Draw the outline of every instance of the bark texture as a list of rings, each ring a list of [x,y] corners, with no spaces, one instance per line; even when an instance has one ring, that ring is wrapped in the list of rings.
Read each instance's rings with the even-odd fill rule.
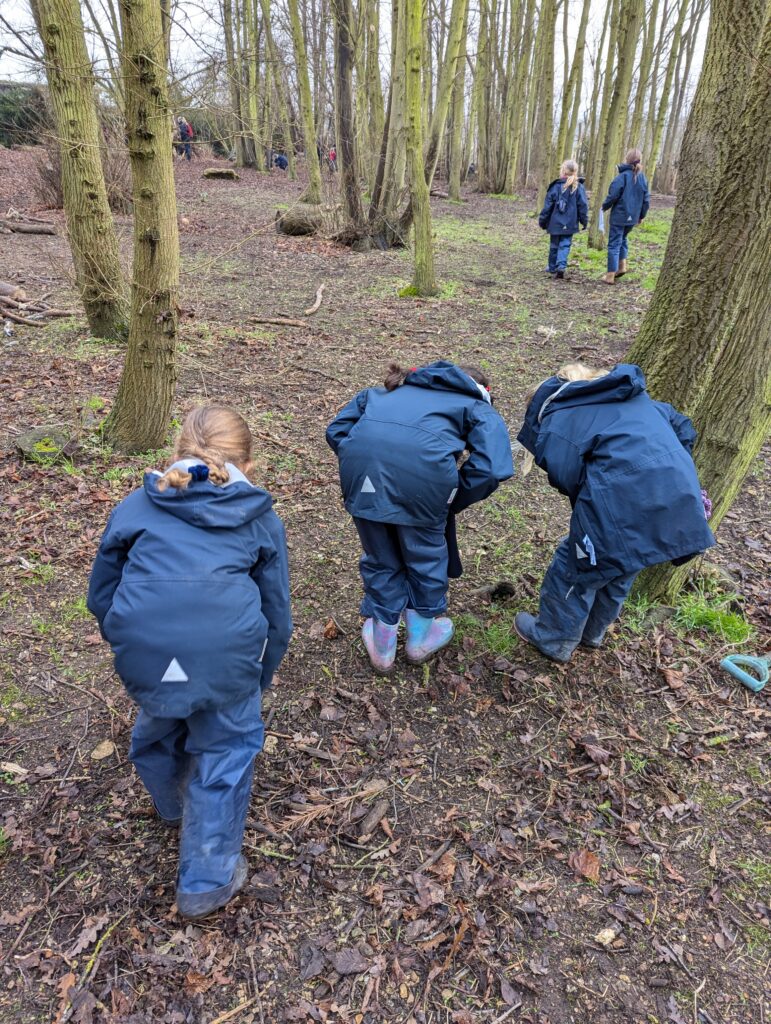
[[[152,450],[162,446],[167,437],[176,381],[175,358],[178,318],[179,249],[172,151],[165,131],[170,118],[160,7],[154,0],[121,0],[127,129],[134,197],[134,256],[131,299],[131,318],[127,356],[114,405],[104,429],[110,441],[122,451],[133,452]]]

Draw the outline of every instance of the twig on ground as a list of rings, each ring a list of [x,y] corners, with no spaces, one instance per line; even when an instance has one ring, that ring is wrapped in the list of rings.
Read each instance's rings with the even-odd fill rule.
[[[522,1007],[522,1002],[520,1001],[510,1007],[500,1015],[495,1018],[490,1024],[502,1024],[502,1022],[506,1020],[517,1010]]]
[[[69,999],[69,993],[76,989],[81,990],[95,970],[101,955],[102,949],[110,936],[128,915],[130,911],[126,911],[102,934],[78,982],[68,990],[66,998]],[[58,1019],[59,1024],[65,1024],[70,1019],[75,1008],[72,1000]]]
[[[253,317],[249,317],[249,323],[283,326],[296,327],[307,327],[307,322],[297,319],[273,317],[275,318]]]
[[[244,1010],[256,1002],[259,1002],[259,996],[257,995],[244,1001],[232,1009],[220,1015],[213,1020],[210,1024],[222,1024],[233,1019]],[[258,1009],[262,1018],[261,1005]]]
[[[452,844],[453,839],[450,839],[441,844],[441,846],[420,865],[418,869],[421,873],[435,864],[449,849]]]
[[[316,313],[321,306],[325,284],[322,283],[317,290],[315,300],[312,306],[304,311],[304,316],[310,316]]]
[[[49,904],[52,899],[77,875],[89,864],[87,860],[73,870],[48,894],[40,905],[33,910],[10,948],[0,963],[5,962],[11,957],[20,944],[34,917]]]

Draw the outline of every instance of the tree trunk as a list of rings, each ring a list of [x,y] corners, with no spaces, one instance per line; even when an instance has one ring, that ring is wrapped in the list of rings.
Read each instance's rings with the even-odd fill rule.
[[[645,32],[638,75],[635,102],[627,141],[630,147],[642,147],[643,141],[641,137],[645,99],[649,85],[654,53],[654,46],[657,28],[660,0],[652,0],[650,12],[645,25]]]
[[[352,81],[352,75],[354,59],[353,41],[351,33],[352,23],[351,0],[332,0],[334,24],[335,74],[335,93],[337,117],[339,128],[337,151],[340,174],[343,205],[351,227],[354,232],[361,230],[364,222],[359,184],[359,176],[356,159],[356,139]]]
[[[425,175],[429,188],[433,180],[439,156],[441,142],[444,134],[454,84],[458,71],[459,59],[462,48],[465,52],[465,31],[467,20],[468,0],[453,0],[450,18],[450,26],[444,58],[439,77],[436,100],[428,132],[425,156]]]
[[[303,199],[310,204],[317,204],[321,202],[322,189],[320,168],[317,149],[317,135],[313,117],[313,110],[305,44],[298,9],[298,0],[288,0],[291,30],[298,83],[298,98],[303,134],[306,164],[309,176],[309,184]]]
[[[241,69],[236,58],[237,48],[234,34],[233,11],[233,0],[223,0],[223,19],[227,74],[232,112],[231,116],[233,137],[232,144],[235,151],[235,159],[236,165],[242,167],[248,164],[248,156],[245,145],[243,115],[241,103]]]
[[[671,264],[667,275],[663,269],[655,292],[669,296],[673,282],[680,287],[679,301],[685,313],[680,331],[650,316],[650,324],[659,322],[658,361],[648,381],[654,396],[666,399],[692,416],[700,436],[693,452],[700,477],[713,502],[713,529],[728,511],[771,428],[771,319],[768,315],[768,295],[771,288],[771,265],[766,252],[771,228],[771,208],[764,198],[771,170],[771,149],[756,144],[771,134],[771,11],[764,2],[750,5],[746,0],[725,0],[722,25],[710,32],[704,70],[730,65],[739,73],[736,50],[725,47],[735,30],[747,31],[755,53],[741,117],[735,122],[724,112],[719,135],[730,137],[714,140],[703,130],[714,114],[706,102],[708,89],[726,83],[709,76],[689,117],[689,161],[705,164],[714,145],[729,144],[723,173],[712,181],[712,203],[697,233],[696,246],[703,246],[698,273],[686,281]],[[640,589],[650,597],[672,596],[683,582],[683,572],[660,566],[640,579]],[[648,370],[646,355],[650,348],[636,344],[627,358],[639,361]],[[760,38],[742,21],[756,19],[759,9],[765,23]],[[696,167],[683,167],[683,179],[689,179]],[[677,207],[675,221],[688,214]]]
[[[675,26],[672,45],[668,61],[657,112],[653,128],[653,134],[650,153],[648,157],[648,167],[651,180],[655,174],[658,162],[663,132],[670,101],[670,95],[675,71],[681,56],[682,36],[685,16],[688,6],[688,0],[681,0],[681,5]]]
[[[711,220],[713,205],[720,217],[723,206],[719,183],[725,180],[726,167],[740,141],[740,126],[754,64],[753,59],[768,0],[724,0],[713,5],[703,67],[683,139],[678,180],[678,201],[658,282],[632,351],[635,360],[645,367],[653,388],[669,377],[668,366],[684,324],[689,324],[683,342],[686,365],[692,344],[699,345],[703,313],[695,286],[702,278],[701,234],[710,236],[717,251],[728,243],[733,247],[740,244],[730,214],[724,222],[727,233],[724,238]],[[699,275],[691,273],[695,262],[699,265]],[[719,260],[719,250],[712,255]]]
[[[284,150],[288,163],[288,176],[290,180],[296,180],[294,145],[292,140],[287,77],[279,51],[275,43],[271,26],[269,0],[260,0],[266,39],[267,55],[273,67],[279,121]],[[307,66],[305,70],[307,75]]]
[[[533,137],[533,154],[530,166],[530,173],[539,190],[538,205],[542,205],[547,186],[554,172],[552,151],[553,141],[554,65],[555,30],[557,13],[556,0],[542,0],[536,45],[537,59],[536,72],[534,76],[537,86],[537,109]]]
[[[423,109],[421,83],[422,31],[422,0],[405,0],[406,46],[407,161],[410,186],[410,198],[414,227],[414,289],[418,295],[434,295],[437,291],[434,269],[432,229],[429,193],[423,156],[422,120]]]
[[[170,116],[160,8],[155,0],[121,0],[121,16],[124,45],[123,63],[125,80],[126,117],[134,200],[134,255],[131,303],[131,321],[126,359],[113,409],[105,424],[105,434],[116,447],[127,452],[147,451],[162,446],[167,436],[176,381],[175,353],[178,319],[179,250],[172,150],[166,133]]]
[[[527,124],[527,106],[526,101],[529,69],[531,65],[536,7],[535,0],[528,0],[524,23],[522,43],[519,53],[513,86],[509,100],[511,111],[509,132],[511,137],[505,192],[513,193],[516,187],[522,144]]]
[[[452,110],[452,122],[449,155],[449,185],[448,194],[450,199],[457,202],[461,199],[460,191],[463,172],[463,136],[465,101],[465,77],[468,25],[468,2],[465,7],[463,31],[455,79],[453,85]]]
[[[583,82],[583,70],[588,19],[592,0],[584,0],[573,61],[563,94],[556,157],[561,161],[572,154]]]
[[[128,312],[116,233],[108,202],[101,160],[102,138],[96,112],[92,66],[87,52],[80,8],[76,0],[37,0],[35,12],[44,46],[46,69],[60,149],[62,185],[68,233],[76,279],[91,333],[96,337],[126,339]],[[164,120],[164,142],[171,156],[170,120]]]
[[[247,24],[247,91],[248,99],[247,108],[248,130],[254,153],[254,163],[256,170],[265,171],[265,149],[262,137],[260,121],[259,26],[255,0],[245,0],[245,17]]]
[[[603,199],[614,173],[613,156],[620,151],[626,119],[621,114],[627,108],[630,96],[635,55],[642,13],[642,0],[621,0],[619,11],[618,54],[617,71],[611,97],[602,145],[598,150],[596,172],[591,183],[594,197],[595,217],[591,220],[588,243],[595,248],[602,248],[604,244],[604,233],[599,230],[599,213]]]
[[[379,4],[378,0],[360,0],[366,7],[366,59],[365,63],[366,87],[370,132],[373,148],[380,147],[384,129],[384,103],[379,61],[380,25]],[[372,175],[371,184],[375,181]]]

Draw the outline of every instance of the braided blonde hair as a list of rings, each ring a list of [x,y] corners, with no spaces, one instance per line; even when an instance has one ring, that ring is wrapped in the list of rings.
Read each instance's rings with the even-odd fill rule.
[[[196,459],[208,467],[210,480],[217,485],[225,484],[230,477],[224,463],[230,462],[241,468],[249,467],[252,456],[252,437],[247,423],[239,413],[225,406],[202,406],[193,409],[185,418],[175,446],[175,460]],[[161,477],[157,485],[161,492],[168,488],[185,489],[193,478],[192,474],[181,468],[172,468]]]
[[[562,380],[571,382],[580,381],[590,381],[606,375],[608,371],[591,367],[579,362],[565,364],[557,371],[556,376]]]
[[[566,159],[563,163],[560,169],[560,177],[567,179],[562,189],[564,191],[570,188],[571,192],[575,192],[579,184],[578,177],[578,165],[576,161],[572,159]]]

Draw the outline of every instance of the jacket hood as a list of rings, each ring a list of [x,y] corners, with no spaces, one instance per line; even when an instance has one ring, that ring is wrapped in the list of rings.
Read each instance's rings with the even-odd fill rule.
[[[637,365],[619,363],[606,374],[596,380],[567,382],[556,376],[549,378],[540,385],[528,407],[523,425],[518,436],[519,442],[533,454],[540,424],[545,416],[558,409],[573,408],[586,405],[607,404],[626,401],[646,390],[646,381],[642,369]]]
[[[626,163],[621,163],[617,165],[617,172],[620,174],[624,173],[627,171],[633,171],[634,169],[633,165]]]
[[[459,392],[474,398],[490,402],[489,392],[452,362],[440,360],[424,367],[420,367],[408,373],[405,379],[405,384],[436,390]]]
[[[231,463],[225,463],[231,479],[225,485],[216,485],[209,481],[193,481],[184,489],[169,488],[162,492],[157,485],[162,474],[155,471],[146,473],[144,477],[144,490],[148,497],[155,505],[179,519],[199,527],[231,529],[258,518],[271,509],[273,500],[267,492],[251,484],[241,471]],[[170,468],[189,469],[191,465],[201,464],[197,459],[186,459],[174,463]]]
[[[560,184],[566,181],[566,178],[558,177],[551,182],[547,187],[547,191],[557,184]],[[578,178],[578,183],[582,185],[585,184],[585,178],[580,176]]]

